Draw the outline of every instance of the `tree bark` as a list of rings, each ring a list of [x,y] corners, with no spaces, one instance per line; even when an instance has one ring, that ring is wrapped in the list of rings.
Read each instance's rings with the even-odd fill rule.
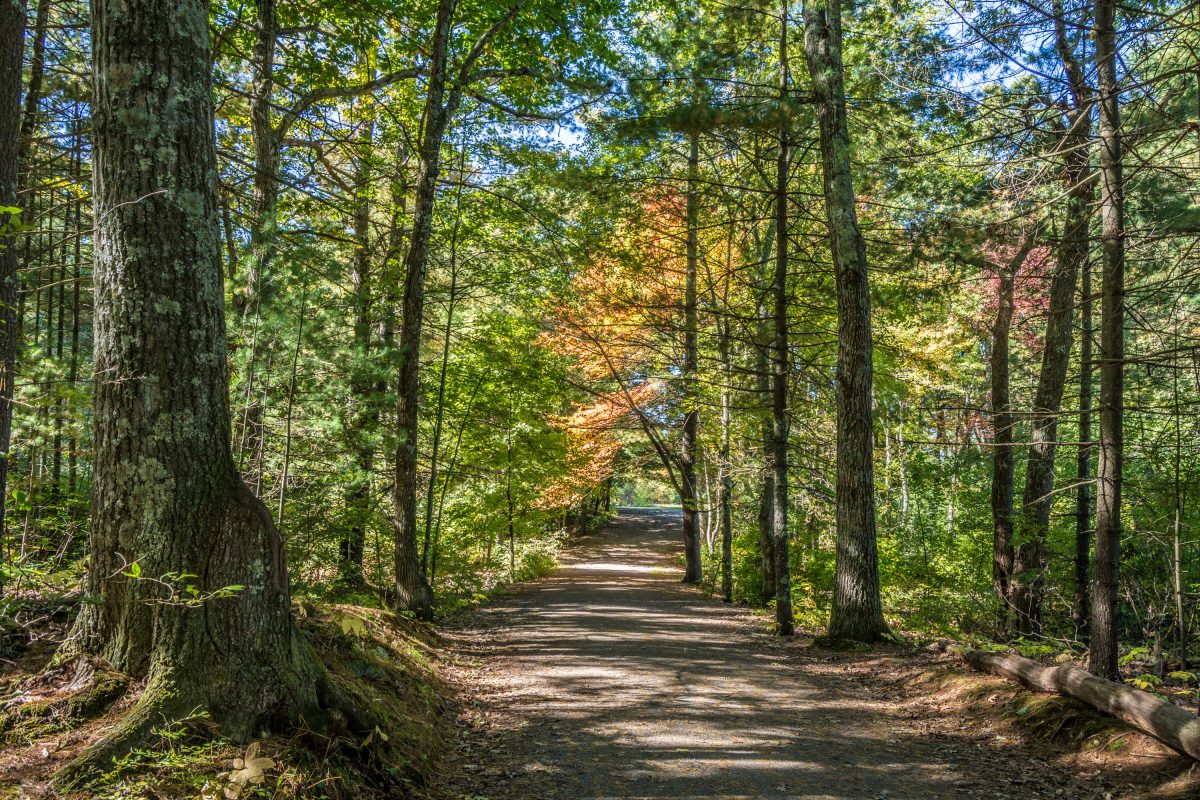
[[[689,137],[689,153],[687,163],[686,222],[686,273],[684,303],[684,349],[682,371],[682,403],[685,416],[682,428],[679,464],[685,559],[684,583],[699,583],[702,579],[702,566],[695,468],[699,420],[699,400],[697,391],[698,347],[697,338],[698,204],[697,188],[699,155],[699,133],[693,131]]]
[[[17,192],[20,166],[22,68],[24,49],[25,12],[23,0],[0,0],[0,208],[18,208]],[[21,220],[19,216],[0,210],[0,555],[6,552],[5,504],[7,496],[7,478],[10,459],[16,348],[19,262],[16,239],[12,229]],[[4,583],[0,577],[0,591]]]
[[[789,135],[785,108],[789,90],[788,45],[788,9],[786,1],[781,4],[779,43],[780,72],[778,97],[780,120],[775,192],[776,244],[774,282],[774,328],[772,407],[772,438],[773,500],[772,539],[775,561],[776,634],[788,637],[794,633],[790,580],[790,562],[788,550],[788,450],[789,428],[787,395],[790,366],[788,336],[788,286],[788,181],[790,169]]]
[[[838,312],[836,515],[837,522],[836,577],[828,637],[874,643],[888,631],[882,615],[878,570],[873,458],[871,305],[865,243],[857,222],[845,101],[840,0],[808,0],[804,6],[805,52],[818,110],[827,224],[836,278]]]
[[[94,478],[87,592],[99,602],[85,603],[61,655],[101,657],[116,669],[146,681],[142,696],[123,722],[63,773],[66,784],[94,774],[164,721],[206,710],[225,735],[243,742],[264,727],[327,726],[321,707],[325,676],[309,645],[293,628],[284,547],[266,508],[240,479],[232,455],[207,6],[203,0],[97,0],[93,5],[94,151],[96,236]],[[228,587],[232,596],[186,604],[188,583],[203,595]]]
[[[1096,536],[1093,603],[1090,632],[1089,670],[1100,677],[1118,679],[1117,648],[1118,577],[1120,556],[1123,449],[1124,324],[1124,252],[1125,246],[1122,150],[1115,22],[1116,0],[1095,0],[1095,50],[1099,103],[1100,192],[1102,259],[1102,297],[1100,351],[1100,393],[1096,512]]]
[[[419,414],[419,365],[426,271],[440,164],[441,145],[448,123],[458,104],[460,88],[448,86],[450,40],[457,0],[440,0],[431,53],[430,71],[422,128],[417,151],[418,163],[412,233],[405,259],[405,280],[402,304],[398,361],[398,411],[399,429],[393,495],[396,542],[395,565],[396,605],[427,619],[433,615],[433,594],[422,570],[418,545],[417,504],[417,445]]]

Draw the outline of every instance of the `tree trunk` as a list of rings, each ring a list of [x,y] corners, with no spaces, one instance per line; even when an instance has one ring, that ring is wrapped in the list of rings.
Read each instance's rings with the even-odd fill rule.
[[[19,169],[22,73],[25,17],[23,0],[0,0],[0,208],[18,208],[17,190]],[[21,220],[8,212],[0,211],[0,558],[7,552],[6,544],[5,503],[7,496],[7,479],[10,457],[16,348],[19,258],[11,228]],[[0,576],[0,591],[4,581]]]
[[[351,267],[351,284],[353,288],[355,362],[351,366],[352,374],[350,388],[352,409],[348,423],[349,444],[353,461],[353,475],[344,497],[347,519],[339,545],[338,583],[349,590],[360,590],[365,587],[363,565],[367,527],[372,507],[371,491],[374,475],[374,437],[379,419],[375,380],[372,375],[372,321],[373,293],[370,252],[371,172],[369,167],[373,142],[373,124],[366,122],[357,153],[356,192],[353,214],[354,236],[357,245]]]
[[[1177,655],[1181,662],[1181,669],[1186,670],[1188,666],[1188,643],[1189,639],[1188,622],[1185,610],[1185,585],[1183,555],[1183,542],[1184,494],[1182,471],[1182,413],[1179,391],[1179,367],[1176,359],[1172,373],[1174,445],[1173,462],[1173,484],[1174,516],[1172,530],[1172,588],[1174,611]],[[1179,311],[1177,307],[1172,311],[1173,323],[1173,348],[1177,360],[1180,350]]]
[[[758,302],[757,313],[758,335],[755,345],[756,357],[755,379],[761,412],[760,422],[763,463],[758,514],[760,561],[762,580],[762,601],[765,605],[775,598],[776,592],[773,528],[774,514],[774,460],[771,356],[774,336],[770,295],[775,266],[772,258],[774,221],[760,250],[760,261],[765,267],[764,283]]]
[[[795,632],[790,592],[790,563],[788,549],[788,454],[789,422],[787,412],[787,396],[789,372],[788,313],[788,181],[790,169],[789,139],[785,110],[789,89],[788,48],[788,8],[785,1],[781,6],[779,50],[780,67],[778,100],[781,117],[776,171],[775,202],[776,249],[773,291],[774,295],[774,323],[775,331],[773,357],[772,414],[772,440],[773,498],[772,539],[775,561],[776,634],[789,637]]]
[[[452,337],[457,285],[457,271],[452,258],[450,295],[447,310],[447,317],[443,339],[443,346],[438,378],[438,397],[435,415],[435,426],[430,455],[430,472],[425,501],[425,516],[421,559],[422,571],[428,575],[429,554],[431,546],[434,511],[434,500],[438,471],[445,412],[445,401],[448,367]]]
[[[1072,606],[1072,620],[1077,638],[1086,641],[1090,614],[1090,567],[1092,531],[1091,472],[1093,379],[1092,286],[1089,263],[1084,262],[1081,271],[1080,307],[1081,316],[1079,444],[1077,458],[1076,514]]]
[[[62,228],[63,232],[54,289],[57,293],[57,317],[55,321],[55,332],[53,348],[47,347],[47,352],[54,352],[56,367],[61,370],[65,352],[66,314],[66,298],[69,227],[67,211],[70,207],[71,199],[68,194],[62,198]],[[62,494],[64,406],[63,392],[57,391],[54,404],[53,421],[54,425],[50,495],[56,506],[60,503]],[[57,508],[56,512],[61,513],[61,508]]]
[[[506,462],[505,475],[506,487],[507,532],[509,548],[509,582],[515,581],[515,511],[512,490],[512,450],[511,441],[506,441]]]
[[[254,153],[250,253],[244,294],[234,292],[234,307],[243,318],[252,312],[254,329],[247,359],[241,433],[239,439],[242,455],[250,457],[245,472],[251,486],[261,485],[263,471],[265,394],[260,400],[254,387],[256,364],[265,334],[263,330],[264,306],[271,294],[271,268],[276,244],[279,189],[278,181],[280,141],[272,121],[274,78],[274,60],[277,36],[276,0],[256,0],[255,36],[252,53],[252,77],[249,101],[251,134]]]
[[[73,203],[73,222],[74,236],[72,266],[72,309],[71,342],[68,373],[69,385],[73,392],[77,387],[79,378],[82,276],[83,203],[82,198],[76,196]],[[79,447],[75,426],[72,427],[68,443],[68,492],[71,497],[71,517],[76,520],[81,514],[80,503],[77,494]],[[73,174],[76,181],[83,182],[83,120],[79,119],[76,107],[74,127],[73,156]],[[77,414],[79,409],[72,409]]]
[[[451,347],[455,309],[458,287],[458,269],[457,248],[462,216],[462,181],[456,189],[455,219],[450,240],[450,282],[446,321],[438,380],[438,395],[435,417],[434,435],[431,447],[430,472],[425,501],[425,513],[421,561],[422,572],[428,576],[434,512],[434,498],[437,480],[444,419],[448,365]],[[464,145],[458,167],[461,179],[465,163],[466,150]]]
[[[255,36],[252,53],[252,76],[250,99],[250,124],[254,155],[252,191],[252,225],[250,233],[251,260],[248,266],[243,303],[255,308],[269,291],[269,274],[275,241],[279,190],[278,179],[280,144],[272,119],[274,79],[274,60],[277,36],[276,0],[256,0]]]
[[[698,201],[697,194],[699,133],[690,133],[686,206],[686,281],[684,303],[684,339],[682,404],[685,416],[682,428],[680,457],[679,461],[681,498],[683,509],[683,534],[685,557],[685,573],[682,582],[697,583],[702,580],[702,566],[695,469],[699,419],[697,388],[698,348],[697,339]]]
[[[6,532],[6,503],[8,495],[8,472],[11,461],[11,434],[17,357],[21,349],[24,312],[24,293],[20,287],[20,264],[29,265],[34,237],[26,235],[21,249],[22,255],[17,257],[15,245],[0,254],[0,322],[4,332],[0,336],[0,383],[0,444],[4,462],[0,464],[0,534]],[[19,134],[6,140],[5,146],[16,146],[15,171],[15,189],[12,196],[13,202],[0,205],[22,208],[20,222],[26,226],[34,223],[37,192],[26,193],[31,182],[33,145],[39,117],[45,68],[45,50],[50,4],[49,0],[38,0],[33,30],[28,88],[19,117]],[[10,18],[7,35],[10,39],[18,33],[14,25],[21,24],[21,37],[26,22],[22,0],[11,0],[20,19]],[[12,40],[5,47],[18,46],[16,73],[9,73],[16,82],[19,107],[23,54],[22,44]],[[18,116],[7,119],[7,125],[18,125]],[[6,52],[4,58],[13,58],[13,54]],[[35,320],[34,339],[37,335],[37,324]],[[35,293],[40,303],[40,294],[36,288]]]
[[[991,505],[993,521],[993,586],[1002,604],[1000,627],[1002,631],[1007,630],[1010,605],[1011,582],[1014,558],[1013,549],[1013,516],[1014,482],[1013,436],[1014,422],[1010,400],[1010,381],[1009,336],[1014,307],[1014,284],[1016,275],[1032,247],[1034,237],[1028,236],[1015,255],[1006,265],[996,265],[999,281],[997,314],[992,326],[990,363],[991,381],[991,407],[993,430]]]
[[[1116,34],[1114,24],[1115,0],[1095,0],[1095,55],[1098,77],[1102,240],[1102,296],[1100,354],[1100,394],[1096,513],[1095,579],[1090,633],[1089,670],[1101,677],[1119,679],[1117,659],[1117,619],[1123,459],[1124,310],[1124,208]]]
[[[731,454],[732,420],[731,395],[733,379],[733,368],[730,358],[730,322],[726,320],[722,322],[718,316],[718,347],[724,383],[721,394],[721,444],[719,481],[720,487],[720,521],[722,597],[725,602],[733,602],[732,502],[733,493]],[[728,268],[732,271],[733,264],[729,263]]]
[[[418,170],[412,234],[405,260],[405,278],[398,359],[398,414],[399,426],[393,495],[396,542],[396,605],[427,619],[433,615],[433,595],[421,567],[417,538],[417,445],[419,414],[419,363],[424,304],[425,279],[440,164],[440,150],[446,127],[458,104],[459,88],[453,87],[447,92],[450,39],[457,0],[440,0],[431,56],[423,126],[418,146]]]
[[[201,0],[98,0],[93,5],[95,218],[96,222],[94,484],[87,593],[99,601],[84,604],[62,655],[96,656],[145,683],[143,694],[123,722],[63,773],[67,783],[91,776],[161,723],[203,710],[234,740],[245,741],[263,728],[304,724],[322,729],[323,673],[309,645],[293,628],[284,549],[266,508],[240,479],[232,458],[207,5]],[[183,584],[193,584],[204,600],[192,603]]]
[[[287,493],[290,479],[290,468],[293,414],[295,403],[299,358],[303,340],[307,295],[307,287],[303,287],[301,293],[300,306],[290,368],[290,374],[286,398],[284,439],[281,474],[275,522],[278,527],[283,527]]]
[[[30,184],[30,163],[39,114],[45,70],[45,47],[50,6],[50,0],[38,0],[32,37],[29,83],[24,100],[20,123],[18,162],[17,195],[23,194],[24,189]],[[32,220],[28,213],[23,221],[29,224]],[[16,81],[20,81],[21,72],[18,68]]]
[[[836,278],[838,310],[836,515],[837,519],[836,582],[828,633],[830,638],[875,642],[887,631],[882,614],[878,571],[873,459],[871,306],[865,244],[857,222],[845,102],[840,0],[810,0],[804,4],[805,51],[818,109],[826,215]]]
[[[1055,47],[1068,79],[1070,110],[1067,115],[1067,125],[1059,140],[1063,155],[1063,177],[1067,192],[1064,233],[1059,249],[1060,268],[1065,262],[1073,264],[1080,274],[1080,310],[1081,314],[1079,444],[1077,454],[1076,522],[1074,556],[1072,612],[1073,626],[1078,637],[1086,637],[1090,592],[1088,587],[1091,528],[1090,480],[1091,467],[1092,341],[1092,292],[1089,262],[1090,244],[1090,223],[1096,185],[1090,173],[1091,126],[1094,98],[1084,70],[1076,54],[1077,46],[1071,41],[1071,31],[1084,30],[1087,15],[1081,11],[1079,20],[1067,21],[1061,0],[1053,0]]]
[[[1015,537],[1018,543],[1014,561],[1012,598],[1019,633],[1030,635],[1041,633],[1043,591],[1053,487],[1057,426],[1070,358],[1074,319],[1074,298],[1078,273],[1086,267],[1090,247],[1089,232],[1094,183],[1089,179],[1091,92],[1071,46],[1060,3],[1055,3],[1056,48],[1070,81],[1073,109],[1060,136],[1067,196],[1063,237],[1057,249],[1057,264],[1050,289],[1049,306],[1042,361],[1031,421],[1030,443],[1019,528]]]

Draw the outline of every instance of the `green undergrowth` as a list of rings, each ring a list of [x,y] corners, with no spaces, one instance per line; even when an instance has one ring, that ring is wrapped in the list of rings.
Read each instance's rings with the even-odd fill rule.
[[[296,606],[303,636],[310,637],[338,691],[375,721],[374,730],[344,735],[332,741],[298,730],[290,737],[265,737],[241,746],[220,737],[204,713],[183,720],[164,720],[143,746],[125,757],[87,793],[62,796],[71,800],[133,798],[152,800],[237,800],[244,798],[359,800],[422,796],[437,772],[439,754],[446,752],[451,722],[448,711],[450,691],[439,674],[437,637],[428,626],[388,611],[349,605],[305,603]],[[81,749],[121,715],[129,700],[113,705],[127,685],[121,675],[98,675],[91,688],[53,706],[32,704],[0,717],[6,747],[23,748]],[[21,784],[42,783],[56,767],[52,758],[41,775],[34,769],[0,778],[0,800],[22,796]],[[65,739],[56,735],[73,728],[79,728]]]
[[[488,602],[518,584],[539,579],[555,572],[560,566],[559,555],[578,533],[559,532],[544,538],[516,543],[514,556],[510,562],[505,548],[496,551],[495,566],[484,570],[461,560],[449,553],[444,559],[447,568],[436,586],[438,618],[447,618]],[[616,514],[599,513],[593,516],[588,525],[586,533],[592,533],[608,524]]]

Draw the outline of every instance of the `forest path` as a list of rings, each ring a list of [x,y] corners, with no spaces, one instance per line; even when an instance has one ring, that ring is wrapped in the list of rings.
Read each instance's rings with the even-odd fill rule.
[[[457,762],[448,768],[449,797],[563,800],[614,798],[837,798],[846,800],[1023,797],[1103,798],[1105,787],[1016,746],[965,733],[904,710],[889,685],[885,654],[836,654],[772,638],[748,608],[726,605],[680,583],[678,512],[627,509],[606,529],[578,540],[565,556],[563,568],[545,579],[525,584],[466,617],[448,635],[463,674],[466,727]]]

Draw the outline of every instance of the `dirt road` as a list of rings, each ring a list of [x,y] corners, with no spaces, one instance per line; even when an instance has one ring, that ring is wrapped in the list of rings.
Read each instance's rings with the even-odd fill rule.
[[[452,788],[452,797],[563,800],[617,798],[771,798],[868,800],[872,798],[1098,798],[1123,796],[1120,787],[1033,756],[1017,743],[956,729],[953,719],[936,725],[896,703],[886,678],[868,666],[873,656],[837,654],[775,641],[749,609],[723,604],[679,583],[679,515],[665,511],[625,510],[611,527],[580,541],[567,555],[562,569],[551,577],[525,585],[470,616],[450,637],[469,685],[468,723]]]

